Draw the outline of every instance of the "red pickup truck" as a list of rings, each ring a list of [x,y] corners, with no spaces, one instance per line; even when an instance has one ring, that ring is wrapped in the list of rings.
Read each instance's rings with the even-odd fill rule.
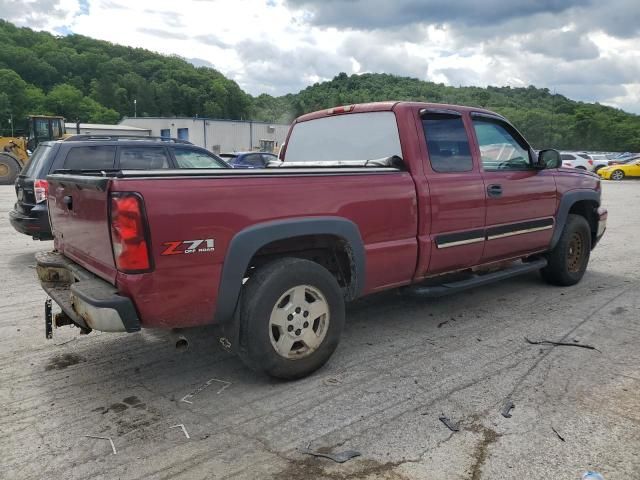
[[[604,232],[607,214],[600,206],[600,180],[593,174],[563,167],[555,149],[536,153],[512,125],[501,116],[483,109],[426,103],[386,102],[339,107],[304,115],[293,122],[278,164],[259,170],[180,170],[80,172],[62,171],[48,176],[50,218],[55,238],[55,251],[37,255],[37,270],[43,287],[62,309],[53,325],[75,324],[85,331],[135,332],[144,327],[172,328],[216,324],[222,345],[237,353],[250,367],[284,379],[305,376],[325,363],[337,346],[345,318],[344,303],[367,294],[404,286],[426,297],[444,295],[538,269],[546,281],[559,285],[573,285],[583,277],[592,250]],[[52,324],[50,307],[47,314],[48,335]]]

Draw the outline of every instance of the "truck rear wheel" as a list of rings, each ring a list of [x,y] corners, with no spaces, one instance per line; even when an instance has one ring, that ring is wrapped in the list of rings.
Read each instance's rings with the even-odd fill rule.
[[[262,267],[247,281],[242,296],[240,315],[241,326],[239,355],[249,367],[275,377],[286,379],[301,378],[320,368],[329,358],[337,347],[344,324],[344,301],[341,289],[333,275],[319,264],[304,259],[284,258],[272,262]]]
[[[8,154],[4,153],[0,153],[0,185],[9,185],[14,183],[20,171],[20,164],[15,158]]]
[[[591,231],[587,220],[582,216],[569,213],[564,229],[556,246],[547,255],[548,265],[541,270],[542,277],[549,283],[562,286],[569,286],[578,283],[585,273],[589,260],[591,248]]]

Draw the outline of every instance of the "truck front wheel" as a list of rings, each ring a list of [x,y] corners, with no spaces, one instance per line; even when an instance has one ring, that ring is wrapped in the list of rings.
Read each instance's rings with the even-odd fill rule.
[[[569,286],[578,283],[585,273],[589,260],[591,248],[591,231],[587,220],[582,216],[574,214],[569,214],[561,236],[556,246],[547,255],[548,265],[541,270],[542,277],[549,283],[562,286]]]
[[[245,284],[241,303],[240,318],[241,324],[239,353],[244,362],[253,369],[278,378],[291,379],[304,377],[322,366],[329,358],[337,347],[345,321],[344,303],[341,288],[332,274],[319,264],[304,259],[284,258],[272,262],[260,268]]]

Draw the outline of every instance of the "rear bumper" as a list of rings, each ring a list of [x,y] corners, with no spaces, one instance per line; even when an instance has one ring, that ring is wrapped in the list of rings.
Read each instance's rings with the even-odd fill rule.
[[[35,206],[28,215],[23,214],[15,209],[9,212],[9,216],[10,222],[16,231],[31,236],[37,240],[51,240],[53,238],[49,222],[47,207],[45,204]]]
[[[49,295],[71,319],[75,323],[82,328],[108,332],[132,332],[139,331],[141,327],[135,307],[129,298],[119,295],[115,287],[56,252],[40,252],[36,254],[37,272],[42,287]]]

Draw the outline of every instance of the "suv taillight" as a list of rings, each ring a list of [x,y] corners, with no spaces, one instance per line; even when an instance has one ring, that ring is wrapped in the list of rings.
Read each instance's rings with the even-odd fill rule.
[[[41,203],[46,201],[48,196],[48,180],[36,179],[34,182],[34,194],[36,203]]]
[[[142,273],[151,270],[150,251],[145,228],[146,221],[142,197],[136,193],[112,193],[110,208],[110,228],[113,252],[116,268],[122,273]]]
[[[589,165],[593,165],[593,160],[589,159],[588,162]]]

